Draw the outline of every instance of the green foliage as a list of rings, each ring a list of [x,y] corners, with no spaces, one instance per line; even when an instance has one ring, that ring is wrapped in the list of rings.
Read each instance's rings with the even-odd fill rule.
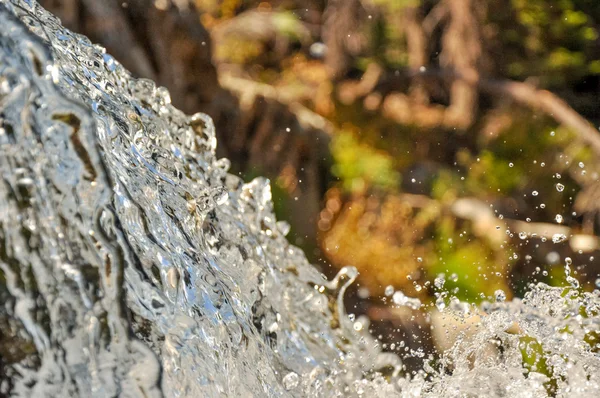
[[[524,175],[519,168],[514,169],[514,164],[508,160],[500,157],[488,149],[484,149],[470,165],[467,176],[466,184],[470,192],[476,194],[483,194],[488,193],[497,194],[500,192],[507,194],[512,192],[521,185],[524,179]]]
[[[304,31],[304,27],[298,17],[292,12],[285,11],[283,12],[277,12],[273,13],[273,22],[277,31],[284,36],[296,40],[301,40],[303,37],[298,33]]]
[[[550,87],[572,83],[590,74],[600,73],[597,64],[599,59],[598,36],[598,27],[595,22],[600,20],[600,8],[594,0],[562,0],[558,1],[540,0],[511,0],[512,9],[506,7],[500,2],[490,3],[493,12],[489,15],[496,25],[509,27],[500,34],[500,45],[505,51],[501,55],[507,62],[506,70],[511,78],[522,79],[528,76],[540,76]]]
[[[435,178],[432,185],[431,194],[432,198],[440,200],[447,200],[448,198],[452,199],[458,196],[459,194],[464,193],[464,183],[460,176],[457,173],[450,170],[441,170]]]
[[[555,393],[557,386],[557,380],[553,376],[551,365],[549,364],[542,345],[535,338],[528,336],[523,336],[519,338],[519,345],[521,352],[524,368],[532,372],[536,372],[546,376],[550,379],[544,384],[544,386],[551,397]]]
[[[414,7],[418,6],[423,2],[420,0],[371,0],[375,5],[380,6],[389,11],[396,12],[400,11],[407,7]]]
[[[483,240],[475,239],[469,234],[457,232],[453,220],[448,217],[439,224],[435,241],[435,255],[428,269],[429,278],[433,279],[442,274],[446,275],[444,289],[459,299],[477,303],[483,300],[492,298],[496,290],[500,289],[508,291],[503,272],[507,264],[499,264],[494,253]]]
[[[394,168],[393,158],[384,151],[377,150],[365,144],[361,143],[354,137],[352,133],[344,132],[339,132],[333,139],[331,145],[331,151],[335,162],[332,171],[340,179],[344,189],[350,192],[362,192],[369,187],[378,188],[384,190],[393,190],[397,189],[400,179],[400,175]]]

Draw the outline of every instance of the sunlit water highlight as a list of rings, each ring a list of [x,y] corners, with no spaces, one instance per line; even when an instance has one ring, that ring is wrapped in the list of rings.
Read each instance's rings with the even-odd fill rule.
[[[259,178],[247,183],[228,173],[229,161],[215,158],[216,139],[211,120],[204,114],[187,116],[170,105],[169,92],[147,80],[136,80],[102,49],[68,30],[33,1],[0,0],[0,309],[0,329],[13,344],[0,359],[0,395],[22,396],[167,397],[335,396],[526,397],[560,396],[593,397],[600,396],[600,292],[583,293],[573,277],[565,289],[533,284],[525,298],[506,303],[500,291],[495,302],[476,307],[447,298],[442,306],[449,334],[458,325],[470,325],[441,359],[432,360],[419,372],[407,375],[398,356],[381,352],[378,342],[369,335],[367,321],[349,318],[343,307],[343,293],[356,277],[355,268],[344,268],[333,281],[327,281],[285,237],[289,227],[274,217],[268,180]],[[395,305],[420,308],[420,301],[394,293]]]

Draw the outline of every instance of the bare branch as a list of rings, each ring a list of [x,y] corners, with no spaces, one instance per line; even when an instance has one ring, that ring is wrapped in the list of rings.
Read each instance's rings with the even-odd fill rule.
[[[462,75],[456,71],[433,69],[428,69],[424,71],[414,70],[406,73],[407,77],[422,76],[437,79],[462,80],[471,85],[478,86],[480,90],[495,96],[504,96],[519,104],[525,105],[532,109],[540,111],[551,117],[557,122],[573,131],[584,142],[589,145],[596,154],[600,156],[600,132],[587,120],[562,99],[548,90],[539,89],[528,83],[505,80],[484,79],[476,75]]]
[[[449,9],[446,3],[442,1],[437,4],[425,17],[422,23],[422,27],[424,32],[427,37],[430,37],[434,31],[439,25],[442,22],[449,16]]]
[[[489,80],[480,80],[479,85],[482,90],[497,95],[505,95],[517,102],[541,111],[553,118],[559,123],[577,133],[579,137],[591,147],[597,155],[600,155],[600,133],[591,123],[578,113],[559,97],[547,90],[540,90],[529,84],[520,82]]]

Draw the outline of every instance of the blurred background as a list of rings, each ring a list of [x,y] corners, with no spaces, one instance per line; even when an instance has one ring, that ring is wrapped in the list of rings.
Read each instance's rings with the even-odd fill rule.
[[[361,275],[347,298],[348,312],[372,318],[371,329],[387,349],[409,353],[416,365],[419,359],[409,347],[418,347],[423,355],[443,347],[446,336],[436,336],[436,312],[454,297],[474,303],[523,296],[529,283],[540,281],[558,287],[566,284],[565,263],[570,261],[571,275],[579,279],[580,289],[591,290],[599,283],[598,242],[600,198],[600,8],[598,0],[190,0],[42,0],[42,5],[61,18],[67,27],[104,46],[136,76],[153,79],[170,90],[173,103],[187,113],[206,112],[216,121],[219,155],[230,158],[233,171],[248,180],[263,174],[271,180],[277,216],[291,224],[290,242],[303,248],[309,258],[330,278],[343,266],[354,265]],[[394,290],[419,299],[426,305],[420,310],[391,304]]]

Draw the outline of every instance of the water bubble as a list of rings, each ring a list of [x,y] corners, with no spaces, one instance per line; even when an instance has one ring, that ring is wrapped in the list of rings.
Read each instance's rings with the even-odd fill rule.
[[[289,372],[291,373],[286,374],[283,379],[282,381],[284,388],[288,391],[295,389],[298,386],[300,378],[299,378],[298,374],[294,372]]]
[[[559,214],[558,213],[555,217],[555,221],[560,224],[561,223],[563,222],[563,216]]]
[[[434,286],[439,289],[442,289],[445,283],[445,276],[444,274],[440,274],[439,276],[435,278],[434,282]]]
[[[435,303],[436,308],[441,312],[446,308],[446,304],[443,298],[438,298]]]
[[[572,265],[572,259],[570,257],[566,257],[565,259],[565,263],[567,267],[568,266]]]
[[[536,190],[532,191],[532,196],[538,196],[538,191],[534,191]]]
[[[384,292],[385,296],[389,296],[393,295],[395,290],[393,286],[391,285],[390,285],[386,287]]]
[[[564,186],[563,184],[559,183],[557,183],[556,186],[556,190],[559,192],[563,192],[565,187]]]
[[[567,239],[566,235],[558,233],[557,233],[552,236],[552,242],[556,244],[556,243],[560,243],[566,241]]]
[[[416,298],[412,298],[408,297],[399,291],[395,292],[392,299],[395,305],[407,306],[415,310],[421,308],[422,304],[420,300]]]
[[[521,232],[519,233],[519,237],[522,241],[523,240],[527,239],[528,235],[527,232]]]
[[[217,205],[222,205],[227,202],[229,196],[228,191],[224,188],[220,187],[222,188],[218,188],[213,191],[213,199]]]
[[[499,289],[494,292],[494,295],[496,302],[504,302],[506,299],[506,294],[503,290]]]
[[[277,221],[276,226],[277,224],[277,228],[279,231],[283,236],[287,236],[289,233],[291,229],[291,225],[288,222],[284,221]]]

